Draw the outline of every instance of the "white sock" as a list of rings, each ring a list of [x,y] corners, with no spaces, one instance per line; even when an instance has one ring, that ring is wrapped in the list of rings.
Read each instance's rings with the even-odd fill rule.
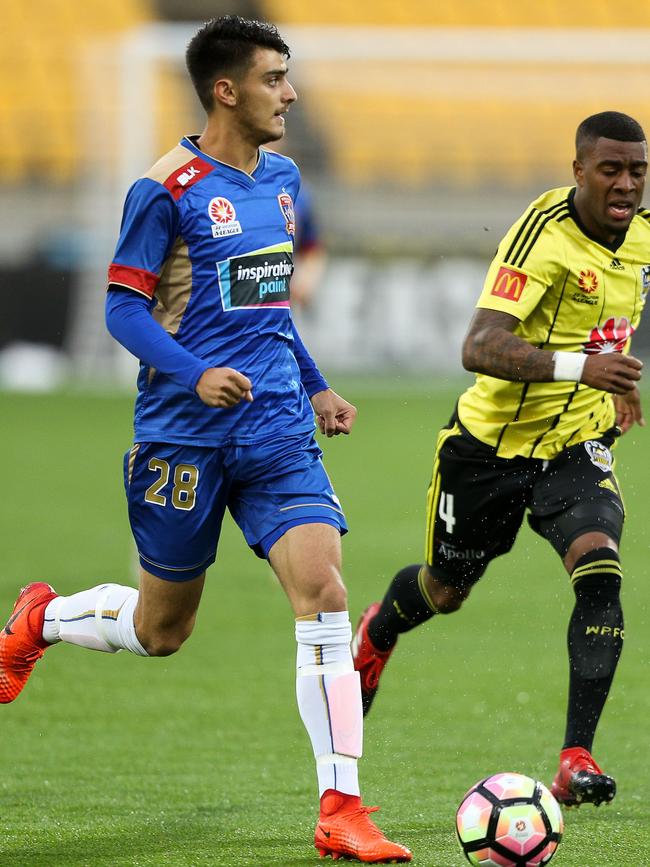
[[[43,630],[43,639],[51,643],[63,641],[99,651],[114,653],[123,648],[137,655],[148,656],[136,635],[133,617],[138,598],[138,591],[132,587],[113,584],[103,584],[67,597],[59,596],[52,600],[46,608]]]
[[[359,675],[354,669],[350,650],[351,628],[348,611],[338,612],[323,612],[306,619],[296,619],[297,661],[297,699],[301,717],[310,737],[317,765],[319,796],[327,789],[334,789],[348,794],[359,795],[357,760],[362,754],[363,718]]]

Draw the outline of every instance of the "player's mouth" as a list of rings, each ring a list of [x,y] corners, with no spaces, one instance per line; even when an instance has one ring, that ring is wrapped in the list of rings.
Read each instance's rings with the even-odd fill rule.
[[[634,213],[634,207],[632,203],[623,201],[615,201],[608,204],[607,209],[608,213],[613,219],[618,221],[631,220]]]

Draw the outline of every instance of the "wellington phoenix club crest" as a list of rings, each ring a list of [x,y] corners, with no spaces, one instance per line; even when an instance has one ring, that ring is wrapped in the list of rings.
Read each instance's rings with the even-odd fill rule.
[[[208,213],[212,222],[212,234],[214,238],[224,237],[242,233],[241,225],[236,218],[236,212],[234,206],[228,199],[221,197],[215,197],[209,202],[208,209]]]
[[[289,235],[295,235],[295,215],[293,201],[290,195],[284,191],[277,196],[279,205],[285,219],[286,225],[286,230]]]
[[[584,446],[588,454],[592,464],[605,473],[611,471],[613,464],[613,459],[610,450],[601,443],[596,440],[584,442]]]
[[[642,289],[642,295],[644,299],[650,289],[650,265],[645,265],[641,267]]]

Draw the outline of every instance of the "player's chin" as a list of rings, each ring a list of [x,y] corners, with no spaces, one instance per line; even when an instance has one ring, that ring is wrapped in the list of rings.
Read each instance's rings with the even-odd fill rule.
[[[268,143],[282,139],[285,133],[285,128],[283,118],[275,118],[280,120],[281,124],[275,123],[265,131],[265,139],[264,143]]]
[[[607,212],[604,222],[607,230],[616,234],[620,234],[626,231],[629,227],[635,214],[634,210],[631,209],[624,214],[618,215],[613,214],[609,209]]]

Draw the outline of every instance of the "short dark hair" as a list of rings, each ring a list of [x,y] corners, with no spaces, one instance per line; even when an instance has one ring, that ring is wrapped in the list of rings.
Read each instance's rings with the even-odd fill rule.
[[[579,156],[587,143],[591,143],[602,137],[625,142],[645,142],[646,138],[643,130],[639,123],[628,115],[614,111],[604,111],[590,116],[581,122],[576,131],[576,155]]]
[[[227,15],[211,19],[201,27],[188,44],[186,52],[186,65],[195,89],[203,107],[209,113],[214,106],[213,86],[218,77],[225,74],[235,74],[243,72],[249,65],[255,49],[259,47],[273,49],[288,59],[290,55],[289,49],[274,25],[266,22],[246,19],[235,15]]]

